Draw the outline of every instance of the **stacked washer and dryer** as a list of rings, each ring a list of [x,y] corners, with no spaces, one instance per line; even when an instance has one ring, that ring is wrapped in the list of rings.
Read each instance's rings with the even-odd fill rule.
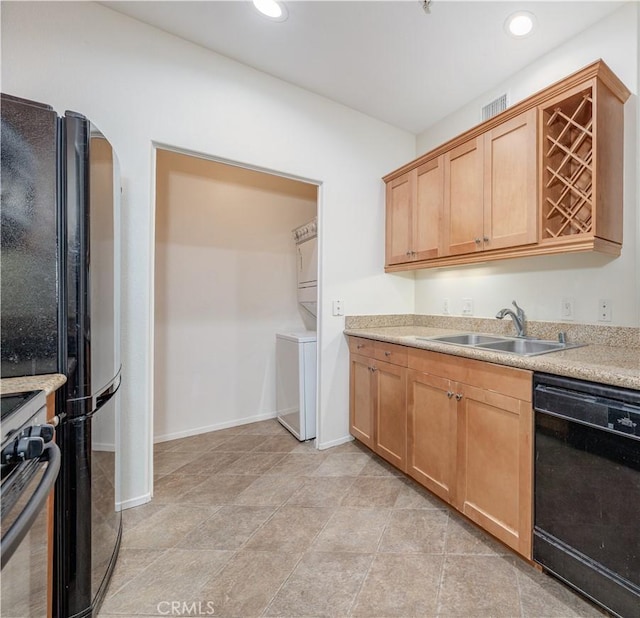
[[[317,362],[317,338],[315,330],[276,333],[276,404],[278,421],[300,441],[310,440],[316,437],[316,384]],[[312,317],[314,324],[317,317],[317,286],[318,264],[317,237],[317,217],[292,231],[296,246],[298,302],[302,309]]]

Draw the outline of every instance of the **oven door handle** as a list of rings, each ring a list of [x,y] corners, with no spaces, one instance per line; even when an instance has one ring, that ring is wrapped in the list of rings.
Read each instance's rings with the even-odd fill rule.
[[[26,535],[44,506],[57,478],[60,466],[61,455],[58,445],[50,441],[39,458],[41,462],[48,462],[47,468],[36,489],[22,511],[2,538],[0,544],[1,563],[0,568],[4,567]]]

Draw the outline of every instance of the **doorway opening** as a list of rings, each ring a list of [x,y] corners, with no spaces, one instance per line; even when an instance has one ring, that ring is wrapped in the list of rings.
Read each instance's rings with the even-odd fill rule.
[[[156,151],[156,199],[154,299],[153,441],[158,443],[276,417],[276,333],[280,331],[315,331],[316,323],[298,302],[295,229],[317,217],[319,185],[199,156],[158,147]]]

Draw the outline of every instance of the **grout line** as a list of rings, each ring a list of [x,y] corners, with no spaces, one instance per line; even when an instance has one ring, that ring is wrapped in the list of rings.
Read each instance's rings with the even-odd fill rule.
[[[517,590],[518,596],[518,600],[520,611],[520,617],[524,617],[525,613],[522,598],[522,593],[520,580],[519,571],[514,560],[512,567],[516,581]]]
[[[440,568],[440,572],[436,595],[436,602],[435,604],[436,616],[441,615],[441,594],[443,586],[445,567],[448,555],[446,550],[451,518],[449,512],[447,512],[447,520],[445,528],[445,534],[442,558],[442,562]]]
[[[131,579],[129,579],[116,590],[112,591],[110,590],[111,582],[107,590],[107,594],[104,599],[102,605],[106,603],[108,599],[118,594],[130,585],[131,585],[158,560],[162,558],[170,550],[169,548],[165,548],[157,551],[161,552],[156,559],[153,560],[149,563],[138,573]],[[119,554],[118,559],[121,558]],[[117,562],[116,564],[116,570],[117,568]]]
[[[270,599],[261,613],[260,616],[264,616],[279,593],[286,584],[290,579],[298,567],[304,556],[306,552],[301,552],[300,556],[292,568],[288,576],[286,577]]]
[[[351,616],[356,605],[365,583],[368,577],[374,562],[380,551],[381,544],[391,519],[393,512],[393,506],[388,509],[387,519],[377,543],[375,551],[371,555],[371,561],[353,598],[348,611],[346,615]],[[378,507],[382,509],[387,507]]]

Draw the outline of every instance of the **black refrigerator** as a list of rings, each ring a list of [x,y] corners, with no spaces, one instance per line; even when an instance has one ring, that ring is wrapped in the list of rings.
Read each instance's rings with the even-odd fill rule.
[[[65,374],[68,382],[57,392],[56,410],[59,420],[55,436],[62,455],[60,473],[55,488],[53,613],[60,618],[95,616],[102,601],[117,557],[121,535],[121,515],[117,507],[119,386],[121,379],[120,354],[120,187],[117,160],[108,140],[82,115],[68,111],[61,118],[50,106],[2,94],[1,103],[1,178],[0,345],[2,378],[53,373]]]

